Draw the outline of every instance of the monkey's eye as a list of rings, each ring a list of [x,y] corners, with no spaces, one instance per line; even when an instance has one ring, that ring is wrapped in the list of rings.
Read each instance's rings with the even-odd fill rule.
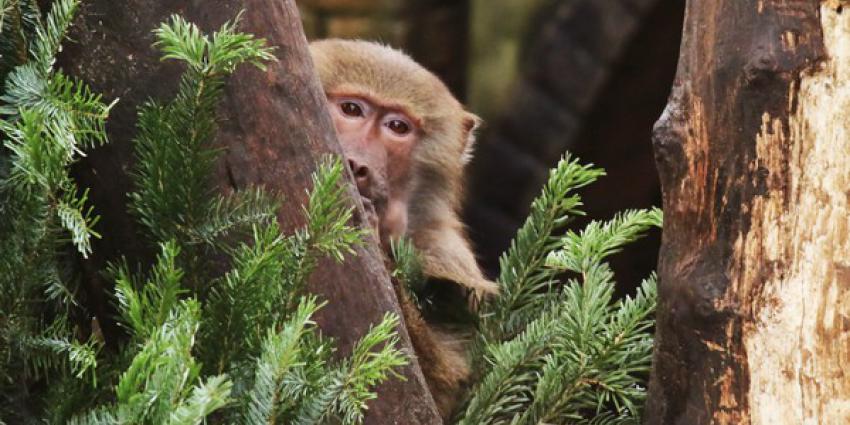
[[[364,112],[361,106],[355,102],[349,101],[344,101],[340,103],[340,110],[346,115],[352,117],[364,117]]]
[[[410,132],[410,126],[407,122],[398,119],[394,119],[389,121],[384,125],[388,128],[395,133],[399,135],[404,135]]]

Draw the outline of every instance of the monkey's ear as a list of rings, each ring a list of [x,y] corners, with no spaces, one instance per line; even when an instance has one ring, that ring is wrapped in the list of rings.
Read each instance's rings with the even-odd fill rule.
[[[481,118],[472,113],[466,112],[464,118],[463,127],[464,125],[464,134],[465,140],[463,152],[461,156],[461,160],[463,164],[467,164],[472,158],[476,137],[475,132],[480,126],[482,122]]]

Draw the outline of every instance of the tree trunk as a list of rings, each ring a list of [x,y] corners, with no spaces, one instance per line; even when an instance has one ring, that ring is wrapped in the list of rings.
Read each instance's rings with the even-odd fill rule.
[[[146,247],[137,240],[133,220],[126,214],[126,192],[132,187],[125,171],[132,159],[131,141],[135,133],[136,109],[145,98],[168,98],[174,93],[182,68],[170,62],[162,62],[152,46],[152,30],[173,13],[179,13],[210,32],[245,8],[241,29],[267,39],[275,47],[279,61],[264,72],[243,67],[228,82],[221,116],[223,120],[217,142],[227,150],[220,172],[223,191],[258,186],[284,195],[286,202],[278,217],[286,233],[305,223],[301,210],[316,162],[324,155],[341,152],[325,104],[325,97],[313,70],[295,1],[237,0],[176,1],[172,0],[86,0],[73,39],[78,41],[67,48],[61,62],[65,69],[89,82],[94,90],[105,94],[106,99],[121,98],[107,126],[112,144],[93,153],[78,171],[83,185],[92,188],[92,200],[103,216],[100,229],[105,237],[95,247],[97,265],[122,253],[135,257],[146,255]],[[330,301],[318,320],[325,333],[338,339],[341,354],[347,354],[353,343],[388,311],[401,315],[395,294],[383,262],[383,255],[373,239],[342,265],[330,261],[320,265],[312,279],[312,289]],[[410,365],[402,371],[407,379],[387,382],[379,390],[379,397],[368,405],[366,424],[433,424],[441,422],[403,326],[398,329],[403,349],[411,355]],[[364,212],[352,184],[348,191],[358,224],[363,222]]]
[[[659,269],[660,282],[656,348],[646,415],[648,424],[850,424],[850,218],[850,4],[845,0],[729,0],[707,1],[689,0],[677,77],[667,109],[655,126],[654,145],[663,190],[665,219]]]

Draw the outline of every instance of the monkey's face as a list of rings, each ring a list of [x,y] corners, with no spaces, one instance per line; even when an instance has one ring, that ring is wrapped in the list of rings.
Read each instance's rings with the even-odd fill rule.
[[[388,246],[390,240],[395,240],[405,233],[407,224],[408,190],[411,172],[411,154],[420,137],[419,123],[415,117],[396,106],[383,104],[363,96],[350,96],[338,94],[328,94],[329,107],[338,137],[365,207],[374,211],[373,225],[378,231],[382,244]]]

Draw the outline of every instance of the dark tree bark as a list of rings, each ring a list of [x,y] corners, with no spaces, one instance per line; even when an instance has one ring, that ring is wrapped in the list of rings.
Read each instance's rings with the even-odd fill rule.
[[[132,159],[131,140],[135,133],[136,108],[147,98],[166,98],[174,94],[181,68],[173,63],[160,61],[158,52],[151,48],[153,30],[172,13],[180,13],[206,30],[213,30],[245,8],[242,29],[269,40],[280,61],[264,72],[244,67],[228,81],[218,143],[227,149],[221,169],[222,190],[236,190],[259,185],[284,196],[287,204],[279,213],[279,220],[286,233],[305,223],[301,210],[316,162],[325,155],[340,153],[321,87],[315,75],[294,1],[242,0],[221,0],[193,1],[93,0],[85,2],[73,39],[78,41],[67,48],[61,65],[71,73],[83,78],[108,99],[121,98],[109,121],[108,130],[112,144],[92,154],[78,171],[83,185],[92,188],[92,202],[100,208],[103,239],[97,242],[94,269],[107,260],[122,254],[137,258],[147,254],[145,245],[138,240],[132,219],[126,214],[126,193],[132,188],[125,171]],[[321,311],[319,322],[326,334],[338,338],[341,354],[346,354],[354,342],[388,311],[401,313],[377,243],[371,240],[343,265],[326,261],[313,275],[311,287],[331,303]],[[413,352],[404,326],[399,328],[402,348],[411,355],[410,365],[402,371],[407,381],[392,380],[379,388],[379,398],[370,403],[366,424],[433,424],[441,422]],[[356,206],[355,223],[362,223],[364,214],[353,185],[347,186],[351,205]]]
[[[646,415],[649,424],[850,424],[850,238],[846,237],[850,226],[850,191],[850,4],[844,0],[729,0],[707,1],[689,0],[677,77],[667,109],[655,126],[654,145],[663,190],[665,219],[659,270],[660,282],[656,348]]]

